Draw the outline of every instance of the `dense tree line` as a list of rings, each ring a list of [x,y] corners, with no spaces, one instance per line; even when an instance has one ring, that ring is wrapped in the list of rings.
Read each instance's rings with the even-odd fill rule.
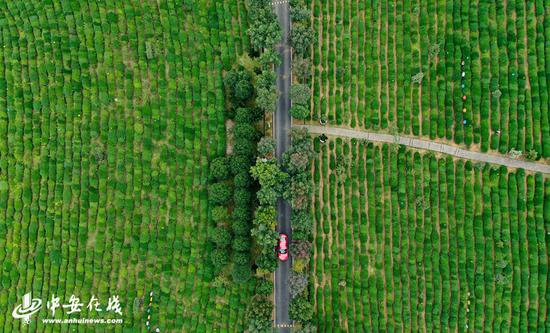
[[[250,22],[248,33],[251,48],[248,53],[243,54],[234,65],[229,67],[224,76],[224,85],[226,100],[226,116],[233,120],[233,152],[230,156],[216,158],[210,162],[209,200],[211,205],[211,216],[216,225],[211,234],[211,240],[214,247],[210,257],[219,279],[227,280],[229,274],[235,283],[245,282],[253,278],[256,285],[255,294],[250,301],[247,313],[248,331],[253,332],[271,331],[271,312],[274,305],[268,296],[273,290],[271,275],[277,265],[276,257],[273,250],[278,238],[275,228],[276,224],[274,202],[283,192],[279,177],[285,178],[274,158],[275,144],[271,138],[262,137],[259,130],[264,114],[274,112],[279,94],[276,87],[276,75],[273,68],[280,63],[278,52],[274,48],[281,38],[281,30],[269,0],[248,0],[247,5]]]

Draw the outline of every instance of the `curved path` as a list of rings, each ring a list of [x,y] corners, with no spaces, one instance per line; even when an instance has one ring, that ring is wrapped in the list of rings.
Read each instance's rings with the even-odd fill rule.
[[[452,146],[434,142],[402,136],[396,136],[388,134],[379,133],[335,127],[310,125],[296,125],[293,127],[298,127],[307,128],[311,133],[352,138],[361,139],[365,139],[371,141],[389,143],[395,143],[418,149],[428,150],[461,158],[475,161],[501,165],[512,168],[519,168],[530,171],[550,174],[550,165],[514,159],[493,154],[476,152],[466,150]]]

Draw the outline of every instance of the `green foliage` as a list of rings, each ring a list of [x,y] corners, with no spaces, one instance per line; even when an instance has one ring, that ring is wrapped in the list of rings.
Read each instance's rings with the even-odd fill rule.
[[[249,26],[248,33],[253,48],[258,51],[265,49],[273,49],[277,43],[281,40],[282,34],[280,26],[274,13],[270,5],[265,7],[256,7],[251,13],[251,25]]]
[[[240,154],[236,154],[231,156],[230,165],[232,174],[235,175],[243,171],[244,170],[249,170],[249,169],[253,163],[252,158],[251,156]]]
[[[314,312],[313,306],[305,296],[295,297],[290,303],[289,308],[289,315],[291,319],[300,322],[307,322],[311,320],[313,316],[313,310]]]
[[[255,216],[253,221],[255,226],[256,225],[265,225],[271,228],[275,228],[276,224],[276,210],[274,206],[261,206],[256,209]]]
[[[233,104],[237,105],[241,105],[245,102],[250,98],[251,98],[254,92],[254,88],[252,84],[252,77],[249,72],[241,68],[236,68],[238,69],[233,69],[227,73],[224,79],[224,85],[228,96]]]
[[[310,82],[312,74],[311,65],[309,58],[303,58],[299,56],[295,56],[292,63],[292,71],[297,80],[302,84],[306,84]]]
[[[256,260],[256,264],[258,268],[268,272],[273,272],[277,269],[278,263],[277,258],[273,252],[271,251],[272,252],[267,251],[267,253],[262,253],[258,256]]]
[[[229,163],[228,159],[225,157],[219,157],[215,159],[210,163],[210,175],[214,180],[219,181],[228,179],[230,174]]]
[[[234,184],[237,189],[240,188],[249,188],[252,184],[252,179],[248,171],[249,170],[243,170],[235,175],[234,180]]]
[[[229,260],[229,253],[227,249],[219,248],[217,248],[212,250],[210,254],[210,260],[215,272],[219,272],[224,267],[228,264]]]
[[[220,183],[216,183],[209,185],[208,192],[210,202],[215,205],[224,205],[228,203],[232,198],[233,193],[233,189],[231,185],[227,183],[221,182]]]
[[[245,236],[250,234],[251,223],[250,223],[246,220],[240,219],[238,220],[234,220],[232,223],[232,228],[233,232],[237,235]]]
[[[250,254],[246,252],[234,252],[233,255],[233,259],[234,267],[239,266],[246,266],[247,268],[251,267],[249,266],[250,262]],[[250,273],[250,268],[249,271]]]
[[[274,139],[270,137],[262,137],[259,142],[257,147],[258,155],[261,157],[265,157],[267,158],[272,157],[275,155],[276,143]]]
[[[305,240],[299,240],[297,241],[293,241],[292,246],[292,254],[294,258],[304,258],[310,256],[311,252],[311,244],[309,241]]]
[[[273,71],[263,71],[262,73],[257,76],[256,87],[259,89],[270,89],[276,85],[276,81],[277,77],[276,73]]]
[[[301,232],[306,232],[306,234],[311,234],[313,225],[310,217],[309,212],[302,210],[297,210],[292,212],[291,219],[291,223],[293,230],[293,238],[298,239],[295,234]],[[308,239],[306,238],[299,238],[302,239]]]
[[[214,230],[211,236],[210,237],[211,241],[215,243],[219,248],[226,248],[230,245],[232,238],[231,234],[228,229],[224,227],[219,226],[214,229]]]
[[[208,236],[215,223],[209,220],[216,205],[209,201],[210,162],[225,152],[226,137],[223,111],[229,99],[224,96],[223,75],[251,45],[246,33],[249,17],[243,1],[116,1],[108,0],[74,1],[27,0],[0,2],[0,158],[0,227],[1,307],[8,310],[0,312],[0,327],[7,332],[27,331],[32,332],[82,330],[145,332],[149,292],[154,292],[151,325],[167,332],[194,332],[245,331],[244,311],[254,283],[211,288],[214,278]],[[56,294],[63,305],[73,293],[84,303],[80,317],[97,317],[85,307],[92,293],[101,300],[104,318],[107,299],[117,294],[120,298],[123,324],[114,326],[53,326],[41,321],[47,317],[46,301]],[[33,298],[42,298],[43,308],[26,327],[8,312],[20,303],[23,293],[32,291]],[[57,310],[56,318],[71,318],[67,311]],[[218,310],[223,303],[231,315]]]
[[[273,248],[276,246],[279,235],[272,227],[263,224],[259,224],[254,226],[251,230],[251,234],[261,248],[263,253],[272,253]]]
[[[308,107],[303,105],[297,104],[291,107],[289,111],[292,117],[293,117],[300,120],[306,120],[310,115],[310,111]]]
[[[231,274],[234,282],[238,283],[242,283],[246,282],[251,279],[250,278],[252,273],[251,270],[250,266],[248,263],[245,265],[234,265],[232,268]]]
[[[288,277],[287,286],[288,284],[289,291],[291,298],[295,298],[296,297],[300,294],[307,288],[308,282],[308,278],[307,274],[299,273],[292,271],[290,271]]]
[[[291,88],[290,96],[292,103],[293,107],[295,105],[299,105],[308,106],[311,98],[311,92],[310,87],[304,84],[293,84]]]
[[[459,0],[421,2],[364,2],[354,6],[342,1],[329,6],[324,1],[315,0],[306,4],[311,10],[310,26],[315,30],[311,52],[305,49],[306,59],[311,53],[313,68],[313,119],[328,119],[331,125],[377,131],[396,126],[401,134],[449,141],[472,148],[505,154],[511,150],[526,152],[533,150],[542,158],[550,157],[550,110],[548,80],[548,26],[544,18],[548,16],[546,2],[539,0],[529,2],[517,1],[510,5],[500,2],[473,1],[464,6]],[[293,21],[293,39],[298,29]],[[302,4],[291,8],[301,10]],[[297,24],[309,24],[306,20]]]
[[[219,222],[227,220],[228,216],[228,212],[227,207],[223,206],[217,206],[213,208],[212,208],[211,212],[213,221],[215,222]]]
[[[271,280],[261,279],[259,279],[257,285],[256,283],[256,287],[255,292],[260,295],[271,295],[273,292],[273,284]]]
[[[282,189],[288,177],[288,175],[280,169],[275,159],[268,159],[264,160],[258,159],[256,164],[251,167],[250,171],[253,178],[259,181],[260,185],[262,189],[266,188],[271,189],[278,194],[282,193]]]
[[[252,319],[248,321],[248,325],[247,332],[254,333],[273,333],[272,320],[264,319]]]
[[[273,308],[273,304],[268,297],[257,295],[250,300],[247,310],[246,315],[248,320],[271,320],[271,315]]]
[[[265,72],[270,72],[267,70],[272,67],[276,67],[280,65],[281,61],[279,53],[277,52],[273,49],[267,49],[259,56],[258,60],[262,68],[264,68]]]
[[[233,130],[234,136],[236,141],[249,141],[254,142],[260,139],[260,133],[257,131],[255,127],[248,123],[238,123],[234,126]]]
[[[275,86],[268,89],[264,88],[259,88],[257,92],[256,104],[259,108],[268,113],[276,111],[277,102],[278,98],[278,92]]]
[[[314,38],[314,34],[313,30],[306,25],[300,24],[295,24],[291,30],[290,39],[290,44],[298,55],[309,55],[310,46]]]
[[[233,239],[232,247],[234,251],[240,251],[242,252],[250,250],[251,243],[249,238],[248,236],[244,236],[240,235],[242,236],[235,236],[234,241]]]
[[[304,21],[308,21],[310,18],[311,13],[309,9],[305,7],[301,6],[296,6],[298,7],[291,6],[290,14],[292,23],[293,22]]]
[[[536,331],[546,324],[538,320],[522,322],[522,318],[537,317],[548,310],[532,306],[522,295],[532,294],[531,299],[541,299],[539,289],[547,277],[548,247],[546,243],[535,241],[546,237],[544,208],[549,201],[550,182],[540,175],[471,163],[405,149],[394,151],[387,145],[365,145],[358,141],[336,139],[330,144],[320,146],[318,158],[314,159],[312,179],[317,190],[312,193],[316,209],[306,211],[314,220],[316,238],[311,241],[317,257],[311,259],[309,266],[314,268],[311,284],[317,304],[332,304],[313,315],[320,331],[337,331],[343,328],[333,317],[344,313],[348,331],[422,331],[426,327],[435,331],[452,330],[468,325],[471,330],[493,329],[498,326],[513,330]],[[296,264],[296,227],[305,220],[293,211],[291,251]],[[342,156],[348,165],[342,172],[343,181],[339,185],[336,171],[339,166],[337,156]],[[427,320],[401,320],[411,312],[395,304],[410,304],[416,316]],[[366,320],[365,313],[371,318],[383,318],[386,312],[379,304],[386,304],[393,314],[382,322]],[[538,282],[531,284],[515,278],[520,274],[528,275]],[[453,298],[454,294],[463,296],[463,300]],[[342,274],[352,266],[351,273]],[[395,287],[383,288],[389,283]],[[363,290],[358,295],[353,290]]]

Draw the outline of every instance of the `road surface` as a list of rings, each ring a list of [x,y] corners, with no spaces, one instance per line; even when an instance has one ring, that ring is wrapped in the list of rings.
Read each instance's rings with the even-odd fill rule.
[[[452,146],[430,141],[403,136],[394,136],[394,135],[342,128],[327,126],[301,125],[297,125],[294,127],[306,127],[311,133],[320,134],[360,139],[365,139],[370,141],[390,143],[396,143],[414,148],[432,151],[474,161],[500,165],[512,168],[519,168],[530,171],[550,174],[550,165],[545,164],[514,159],[507,157],[494,154],[475,152],[466,150]]]
[[[290,30],[290,24],[289,5],[288,1],[273,1],[274,9],[281,25],[283,37],[281,43],[277,46],[281,57],[281,64],[277,69],[277,86],[280,93],[276,112],[274,116],[274,132],[276,143],[276,156],[280,161],[283,153],[290,147],[290,141],[289,132],[291,125],[291,118],[289,113],[290,103],[291,67],[291,52],[288,42],[288,38]],[[285,262],[279,261],[279,265],[275,273],[275,288],[274,293],[275,301],[275,319],[274,325],[281,332],[290,332],[289,327],[291,323],[288,313],[289,303],[290,298],[287,284],[288,274],[290,270],[292,258]],[[287,202],[280,198],[277,203],[277,231],[288,235],[291,241],[290,211],[291,212],[290,206]]]

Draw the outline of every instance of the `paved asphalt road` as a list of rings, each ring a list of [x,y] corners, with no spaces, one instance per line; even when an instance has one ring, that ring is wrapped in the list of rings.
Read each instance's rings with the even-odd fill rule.
[[[283,153],[287,150],[290,145],[289,131],[291,126],[291,118],[289,113],[290,103],[291,67],[291,52],[288,42],[288,38],[290,30],[290,23],[289,6],[288,1],[279,1],[275,0],[273,6],[282,28],[283,36],[282,43],[277,47],[281,57],[281,64],[277,69],[277,84],[280,94],[276,112],[274,118],[274,131],[276,143],[276,155],[280,161]],[[288,274],[290,270],[292,258],[285,262],[279,261],[279,265],[275,273],[275,327],[281,332],[290,332],[289,326],[291,322],[288,315],[289,303],[290,298],[287,283]],[[279,233],[286,233],[291,240],[290,214],[291,211],[289,203],[279,198],[277,205],[277,229]]]
[[[322,134],[360,139],[365,139],[371,141],[390,143],[397,143],[414,148],[432,151],[479,162],[501,165],[512,168],[520,168],[530,171],[550,174],[550,165],[546,164],[513,159],[505,156],[500,156],[496,154],[475,152],[444,144],[405,136],[395,136],[388,134],[371,132],[360,130],[356,130],[338,127],[309,125],[297,125],[294,127],[304,127],[308,129],[310,133],[317,134]]]

